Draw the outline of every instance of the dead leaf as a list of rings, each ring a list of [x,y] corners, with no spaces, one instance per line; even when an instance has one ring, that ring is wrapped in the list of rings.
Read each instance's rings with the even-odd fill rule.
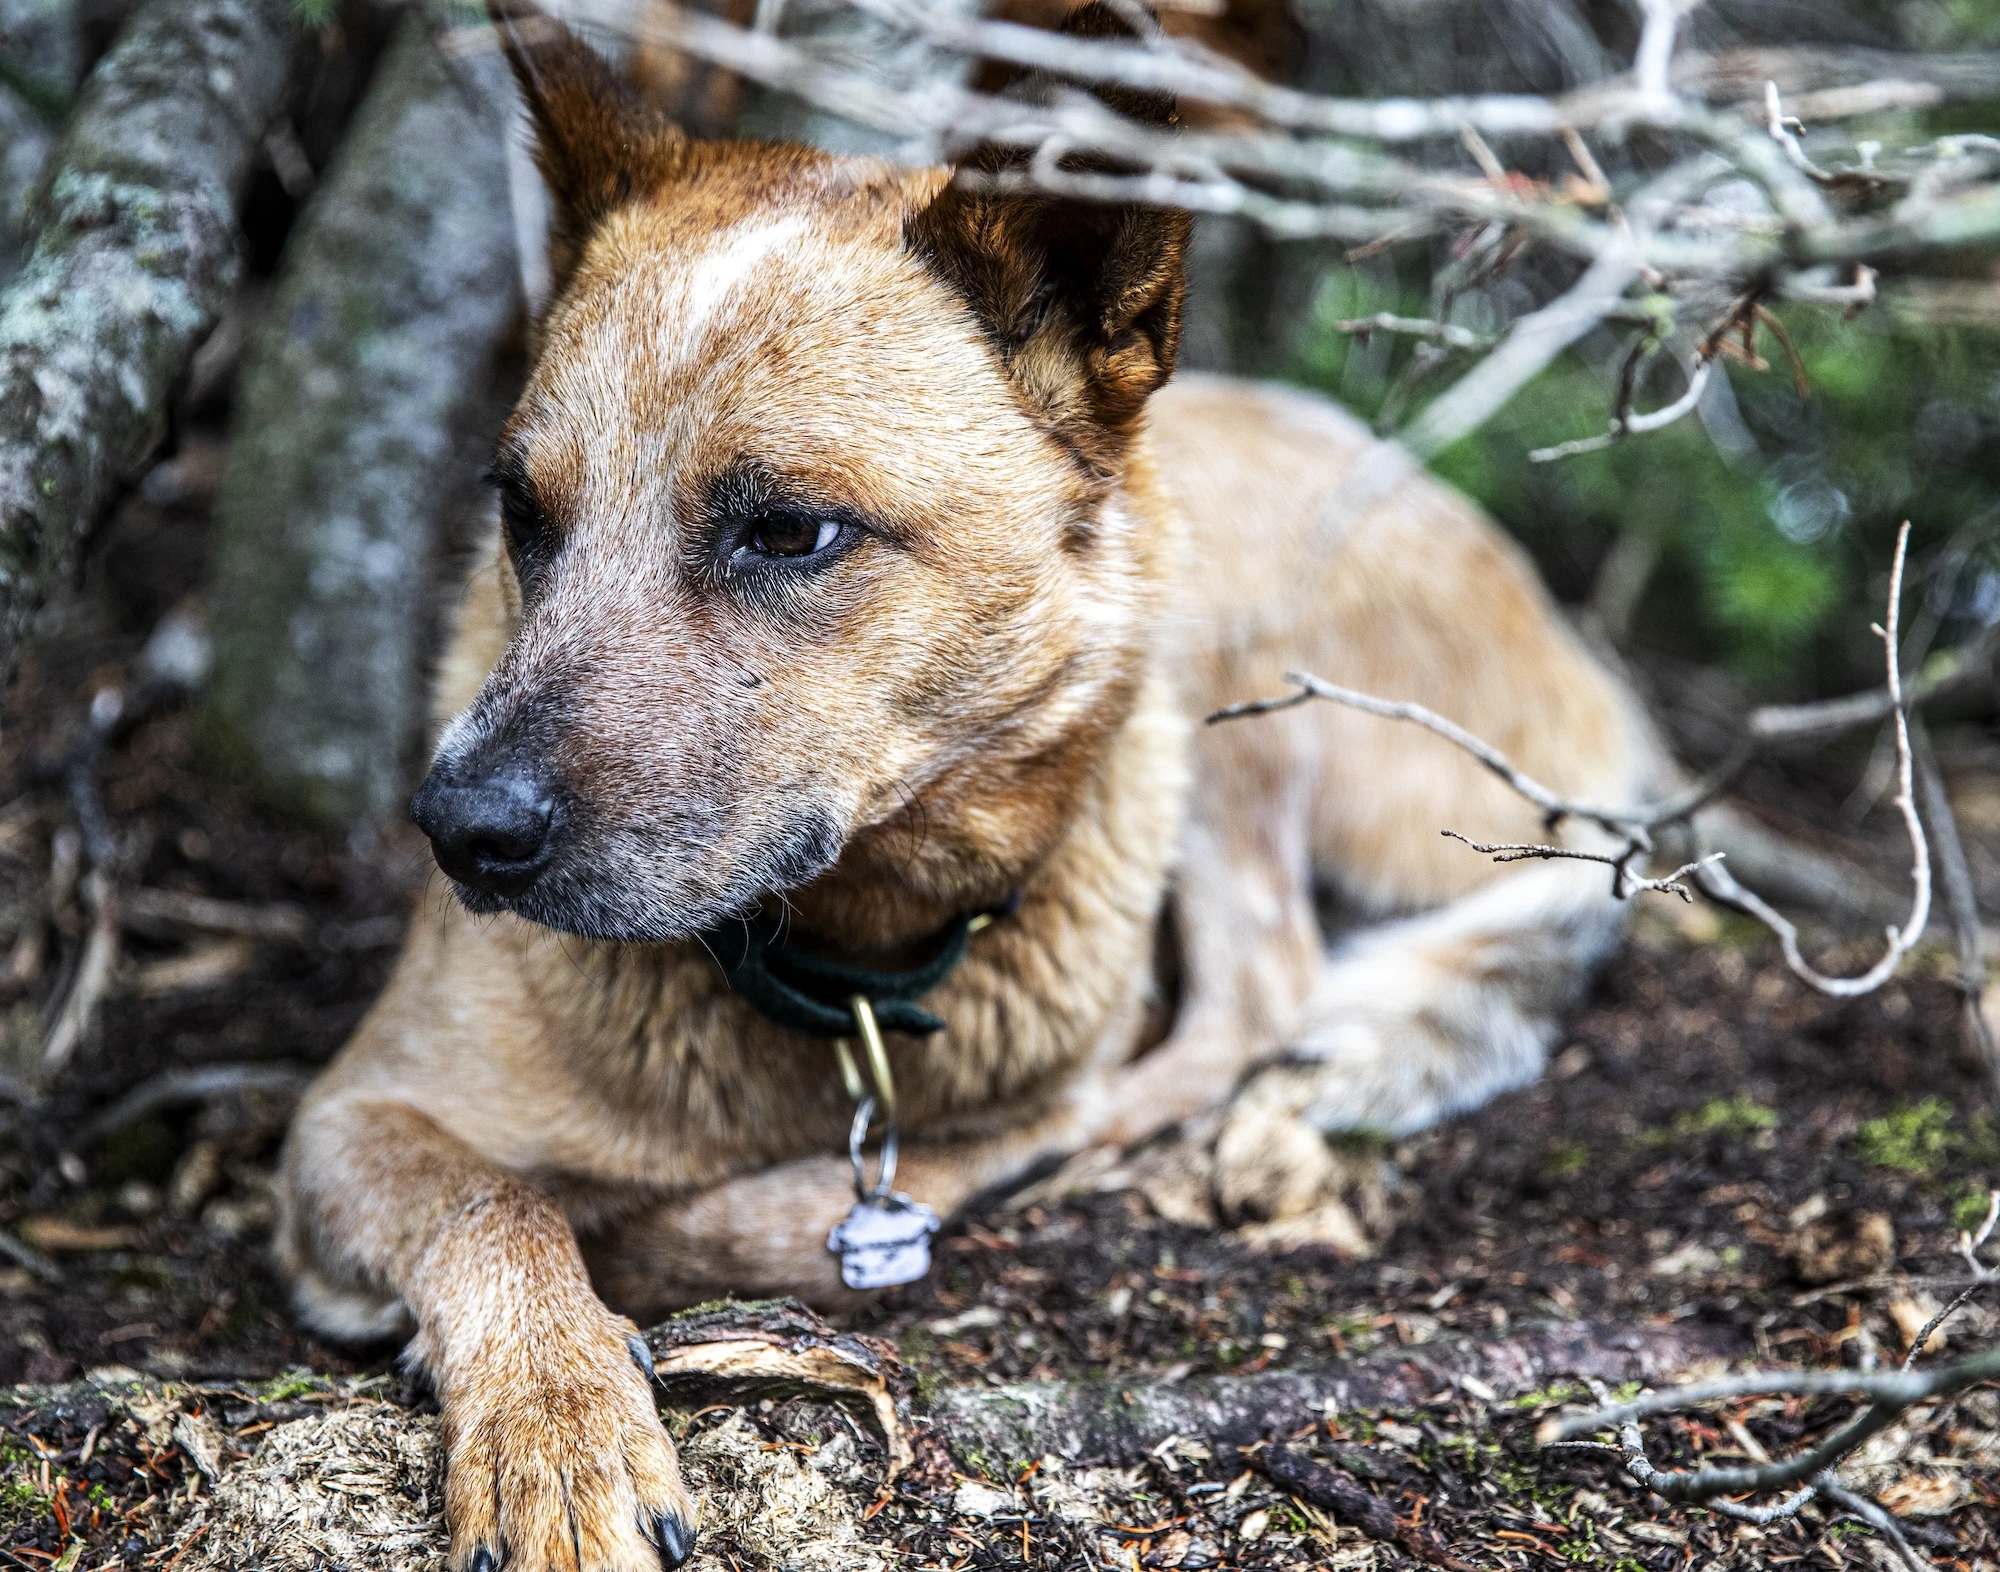
[[[1898,1330],[1905,1350],[1909,1349],[1928,1322],[1936,1315],[1939,1307],[1925,1295],[1897,1299],[1888,1306],[1888,1313]],[[1945,1329],[1941,1326],[1926,1339],[1922,1352],[1927,1354],[1941,1351],[1946,1343]]]
[[[1969,1499],[1973,1492],[1969,1479],[1961,1473],[1939,1470],[1909,1473],[1897,1479],[1877,1493],[1877,1500],[1888,1511],[1900,1517],[1942,1516],[1949,1513]]]
[[[212,1486],[220,1477],[224,1437],[220,1426],[209,1412],[197,1413],[183,1412],[174,1422],[171,1435]]]

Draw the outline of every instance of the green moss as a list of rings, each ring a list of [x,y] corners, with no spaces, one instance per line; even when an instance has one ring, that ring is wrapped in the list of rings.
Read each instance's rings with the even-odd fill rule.
[[[920,1404],[927,1406],[935,1402],[942,1385],[935,1363],[936,1339],[921,1327],[912,1327],[903,1333],[898,1342],[898,1351],[904,1365],[913,1377],[916,1396]]]
[[[1932,1097],[1904,1106],[1862,1125],[1856,1137],[1856,1153],[1870,1165],[1923,1177],[1937,1177],[1964,1145],[1964,1139],[1953,1127],[1953,1110],[1942,1098]]]
[[[1588,1167],[1590,1154],[1587,1147],[1580,1142],[1564,1141],[1552,1147],[1543,1165],[1545,1174],[1552,1180],[1567,1180],[1580,1174]]]
[[[1678,1116],[1670,1127],[1645,1131],[1640,1138],[1643,1144],[1665,1146],[1716,1134],[1733,1139],[1745,1139],[1777,1127],[1781,1120],[1777,1112],[1742,1093],[1728,1098],[1714,1099]]]
[[[325,1384],[307,1371],[290,1371],[255,1390],[260,1401],[270,1403],[281,1402],[319,1390]]]
[[[1975,1184],[1967,1187],[1953,1207],[1952,1218],[1954,1226],[1962,1232],[1971,1232],[1979,1228],[1985,1221],[1991,1202],[1991,1191],[1983,1185]]]
[[[45,1518],[50,1510],[47,1498],[42,1495],[27,1465],[23,1463],[11,1467],[0,1478],[0,1528],[10,1528]]]

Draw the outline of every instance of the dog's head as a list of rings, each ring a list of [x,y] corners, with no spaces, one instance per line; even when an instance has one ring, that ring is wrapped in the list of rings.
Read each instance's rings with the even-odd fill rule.
[[[694,143],[635,103],[604,62],[550,20],[517,16],[504,28],[555,208],[551,251],[558,282],[527,389],[503,433],[495,466],[505,537],[500,570],[512,635],[473,703],[446,726],[413,810],[465,902],[588,936],[651,942],[689,935],[782,889],[890,873],[917,903],[954,908],[1001,894],[1052,847],[1111,734],[1128,715],[1167,569],[1163,527],[1123,489],[1144,401],[1171,371],[1178,337],[1185,215],[1156,209],[1086,205],[796,147]]]

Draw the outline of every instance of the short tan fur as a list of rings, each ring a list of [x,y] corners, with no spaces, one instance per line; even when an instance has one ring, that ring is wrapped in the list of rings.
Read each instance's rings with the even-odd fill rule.
[[[636,1318],[728,1291],[848,1301],[825,1237],[853,1200],[843,1143],[851,1110],[826,1042],[777,1027],[731,992],[695,934],[736,912],[776,909],[827,952],[908,963],[958,914],[1021,895],[926,1002],[945,1030],[889,1040],[903,1107],[903,1188],[944,1213],[1043,1159],[1216,1114],[1219,1198],[1233,1217],[1281,1217],[1314,1193],[1266,1134],[1274,1118],[1306,1132],[1416,1128],[1534,1077],[1557,1018],[1616,935],[1617,911],[1596,871],[1559,865],[1504,876],[1437,832],[1535,838],[1534,812],[1435,736],[1324,705],[1205,729],[1214,707],[1280,691],[1291,667],[1452,715],[1567,792],[1613,801],[1638,790],[1648,752],[1632,706],[1563,625],[1521,554],[1462,498],[1395,463],[1352,419],[1308,395],[1200,376],[1175,380],[1185,217],[967,190],[948,175],[787,147],[692,143],[630,101],[613,75],[555,24],[517,12],[507,26],[556,206],[557,295],[499,459],[506,521],[470,582],[439,677],[431,799],[509,770],[547,795],[549,843],[527,888],[433,887],[384,996],[302,1107],[287,1146],[280,1246],[308,1321],[339,1336],[409,1334],[444,1408],[453,1567],[631,1569],[679,1562],[698,1518],[626,1340]],[[1179,1008],[1159,1041],[1155,958],[1164,924],[1179,954]],[[1314,902],[1330,886],[1374,924],[1329,947]]]

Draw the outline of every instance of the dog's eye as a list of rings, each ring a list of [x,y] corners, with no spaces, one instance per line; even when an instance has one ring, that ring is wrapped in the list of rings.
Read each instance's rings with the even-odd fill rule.
[[[517,457],[504,457],[487,471],[485,480],[498,491],[503,525],[509,549],[517,568],[525,577],[541,566],[550,555],[554,534],[548,516],[536,498],[527,480],[524,467]]]
[[[827,550],[840,539],[843,527],[839,519],[820,514],[788,511],[769,511],[754,518],[745,532],[743,545],[738,551],[760,556],[786,558],[806,557]]]
[[[510,486],[502,491],[501,508],[503,521],[511,548],[523,559],[530,559],[536,556],[545,542],[547,534],[547,521],[541,510],[530,497]]]

